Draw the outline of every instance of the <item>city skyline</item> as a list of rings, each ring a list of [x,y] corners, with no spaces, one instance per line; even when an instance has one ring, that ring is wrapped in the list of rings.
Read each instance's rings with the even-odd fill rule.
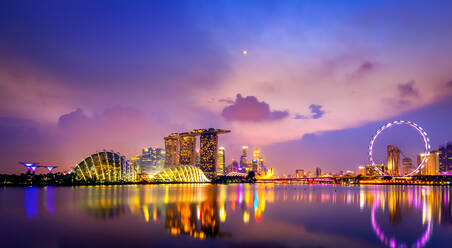
[[[133,6],[120,1],[113,1],[108,4],[99,2],[82,2],[39,3],[14,1],[0,4],[0,97],[0,154],[3,158],[0,173],[22,173],[24,168],[16,161],[38,161],[45,165],[59,166],[55,171],[69,170],[83,158],[95,151],[114,150],[130,158],[137,155],[146,147],[165,147],[163,137],[188,130],[213,127],[233,131],[220,141],[226,152],[225,166],[230,164],[232,158],[239,162],[243,146],[250,146],[249,157],[255,147],[259,147],[265,156],[265,163],[275,169],[278,175],[293,174],[298,169],[314,172],[317,167],[325,171],[355,170],[367,163],[367,143],[379,126],[393,120],[411,120],[426,128],[434,150],[452,140],[452,75],[448,63],[452,58],[452,19],[448,10],[452,4],[447,2],[406,4],[375,1],[345,5],[334,2],[305,2],[277,4],[271,1],[249,2],[221,1],[215,4],[186,1],[175,6],[166,2],[137,2]],[[415,133],[402,132],[393,134],[377,148],[379,163],[385,162],[384,150],[389,143],[398,147],[415,161],[421,151],[417,146]],[[184,161],[194,162],[193,152],[189,152]],[[60,9],[71,10],[62,15]]]

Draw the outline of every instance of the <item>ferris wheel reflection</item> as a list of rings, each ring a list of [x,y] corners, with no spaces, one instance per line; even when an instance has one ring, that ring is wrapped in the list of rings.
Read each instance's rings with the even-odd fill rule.
[[[371,208],[371,222],[372,228],[380,241],[385,245],[392,248],[399,247],[414,247],[418,248],[423,247],[428,243],[433,232],[434,212],[439,198],[443,198],[440,191],[436,191],[429,188],[418,187],[413,189],[392,190],[375,192],[375,198]],[[402,222],[402,211],[403,207],[417,210],[421,212],[423,230],[419,236],[412,242],[405,241],[401,238],[397,238],[395,234],[390,234],[384,230],[383,225],[380,225],[378,221],[377,214],[381,211],[385,212],[385,207],[388,207],[389,217],[389,223],[392,225],[396,225]]]

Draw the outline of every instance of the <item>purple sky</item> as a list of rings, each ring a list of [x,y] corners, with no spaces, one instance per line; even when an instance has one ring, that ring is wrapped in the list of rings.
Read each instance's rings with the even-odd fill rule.
[[[367,148],[370,137],[384,122],[401,119],[416,121],[428,131],[433,149],[452,138],[452,73],[450,63],[452,59],[452,3],[444,1],[288,1],[24,1],[0,1],[0,154],[3,159],[0,165],[0,173],[15,173],[24,171],[16,161],[37,161],[69,169],[89,154],[104,149],[112,149],[128,156],[136,155],[146,146],[163,147],[163,135],[208,127],[231,129],[232,133],[220,136],[220,144],[226,148],[227,161],[239,157],[241,146],[260,147],[267,165],[274,168],[277,174],[291,173],[300,168],[312,171],[316,165],[330,171],[354,169],[367,162]],[[384,150],[386,143],[401,145],[410,155],[420,152],[420,139],[408,128],[389,132],[376,149]]]

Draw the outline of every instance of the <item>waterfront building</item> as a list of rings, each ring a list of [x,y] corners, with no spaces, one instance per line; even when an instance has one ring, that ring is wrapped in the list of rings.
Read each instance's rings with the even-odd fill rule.
[[[265,158],[261,157],[259,159],[259,167],[260,169],[258,170],[262,171],[266,171],[267,170],[264,164],[264,159]]]
[[[224,147],[220,147],[218,153],[218,162],[217,171],[217,175],[224,175],[225,173],[225,151]]]
[[[231,164],[232,173],[233,172],[238,172],[240,167],[239,166],[238,162],[236,160],[232,159]]]
[[[366,167],[366,176],[379,176],[380,174],[374,167],[372,164],[366,164],[365,169]],[[376,166],[380,171],[384,172],[384,164],[376,164]]]
[[[129,158],[129,163],[134,166],[135,166],[136,170],[138,174],[142,174],[142,170],[140,164],[141,156],[139,155],[135,156]]]
[[[242,155],[240,157],[240,167],[247,170],[248,168],[248,146],[242,146]]]
[[[190,133],[180,133],[179,136],[180,149],[179,152],[179,164],[191,165],[195,165],[196,163],[196,137],[194,134]]]
[[[139,163],[140,169],[140,173],[147,174],[149,174],[156,170],[162,169],[164,167],[165,161],[165,152],[166,151],[161,148],[149,147],[150,148],[145,148],[142,150],[142,154],[140,157]]]
[[[443,173],[448,173],[452,172],[452,142],[448,142],[444,145],[439,147],[439,171]]]
[[[439,151],[433,151],[428,154],[422,153],[418,155],[418,165],[421,163],[424,157],[427,157],[426,162],[425,160],[424,165],[421,169],[421,175],[438,175],[439,171]]]
[[[398,148],[396,146],[392,145],[388,145],[387,148],[387,160],[388,174],[392,176],[399,176],[399,164],[400,152]]]
[[[314,177],[313,173],[309,171],[307,174],[308,179],[309,178],[313,178]]]
[[[251,168],[252,168],[251,170],[257,173],[259,173],[259,169],[258,166],[259,168],[258,160],[254,159],[250,162],[252,163]]]
[[[402,167],[403,175],[405,175],[412,172],[414,169],[412,163],[412,159],[408,157],[406,157],[402,159]]]
[[[165,168],[159,171],[155,175],[150,175],[151,181],[162,182],[192,182],[196,183],[201,182],[208,182],[210,181],[205,175],[201,169],[193,166],[187,165],[180,165],[175,167]]]
[[[315,173],[316,177],[320,177],[322,173],[321,172],[321,168],[317,167],[316,170],[316,175]]]
[[[176,167],[179,163],[179,136],[177,133],[173,133],[168,136],[164,137],[165,145],[165,168]]]
[[[259,163],[261,157],[260,154],[260,149],[258,148],[254,148],[253,152],[252,169],[254,171],[258,174],[260,173],[261,169]]]
[[[97,152],[87,157],[79,163],[76,166],[73,171],[74,177],[76,181],[93,183],[116,182],[132,182],[136,181],[137,173],[135,166],[128,161],[125,157],[118,153],[111,151],[104,151],[102,152]]]
[[[200,168],[208,178],[213,178],[217,176],[217,172],[218,148],[218,134],[222,134],[231,132],[228,130],[223,130],[210,128],[208,129],[194,130],[194,132],[200,133]]]
[[[297,169],[296,172],[296,178],[304,178],[305,177],[304,172],[304,170],[302,169]]]
[[[365,176],[366,174],[366,170],[364,166],[359,166],[358,169],[358,175]]]

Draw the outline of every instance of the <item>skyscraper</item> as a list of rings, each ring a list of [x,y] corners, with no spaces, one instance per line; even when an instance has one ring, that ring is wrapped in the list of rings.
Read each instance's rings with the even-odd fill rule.
[[[406,157],[402,159],[402,166],[403,174],[405,175],[413,171],[414,169],[412,163],[412,159],[407,157]]]
[[[218,162],[217,171],[217,175],[224,175],[225,173],[225,151],[224,147],[220,147],[218,153]]]
[[[439,158],[439,168],[440,172],[452,172],[452,142],[448,142],[444,145],[439,147],[439,153],[440,151]]]
[[[244,169],[247,169],[248,165],[248,146],[242,146],[242,155],[240,157],[240,167]]]
[[[213,178],[217,176],[217,172],[218,148],[218,134],[226,133],[231,131],[210,128],[201,130],[200,145],[200,168],[208,178]]]
[[[146,174],[148,174],[155,170],[161,169],[164,167],[165,159],[165,152],[163,149],[159,148],[149,147],[150,148],[145,148],[142,150],[142,154],[140,157],[139,164],[141,171],[141,173]]]
[[[421,163],[424,157],[427,157],[426,162],[425,160],[423,168],[421,168],[421,175],[438,175],[439,171],[439,151],[432,151],[427,155],[423,153],[418,155],[418,165]]]
[[[399,162],[400,152],[398,148],[396,146],[392,145],[388,145],[387,148],[387,155],[388,163],[387,161],[388,170],[388,174],[392,176],[399,176]]]
[[[358,169],[358,173],[357,174],[362,176],[366,176],[366,170],[364,166],[359,166]]]
[[[179,165],[179,136],[176,132],[167,136],[164,138],[165,142],[165,168],[172,167]]]
[[[180,164],[184,164],[197,165],[196,137],[200,135],[199,167],[207,177],[212,178],[217,175],[218,145],[218,134],[230,133],[230,130],[225,130],[210,128],[208,129],[197,129],[189,132],[178,134],[179,133],[174,133],[164,138],[165,142],[166,157],[165,167],[174,167]]]
[[[304,170],[302,169],[297,169],[296,172],[296,178],[304,178],[305,174],[304,176]]]
[[[180,135],[179,133],[180,141],[180,149],[179,162],[180,164],[189,165],[195,165],[196,163],[196,136],[190,133],[181,133]]]
[[[320,177],[321,175],[321,170],[318,166],[316,169],[316,177]]]

